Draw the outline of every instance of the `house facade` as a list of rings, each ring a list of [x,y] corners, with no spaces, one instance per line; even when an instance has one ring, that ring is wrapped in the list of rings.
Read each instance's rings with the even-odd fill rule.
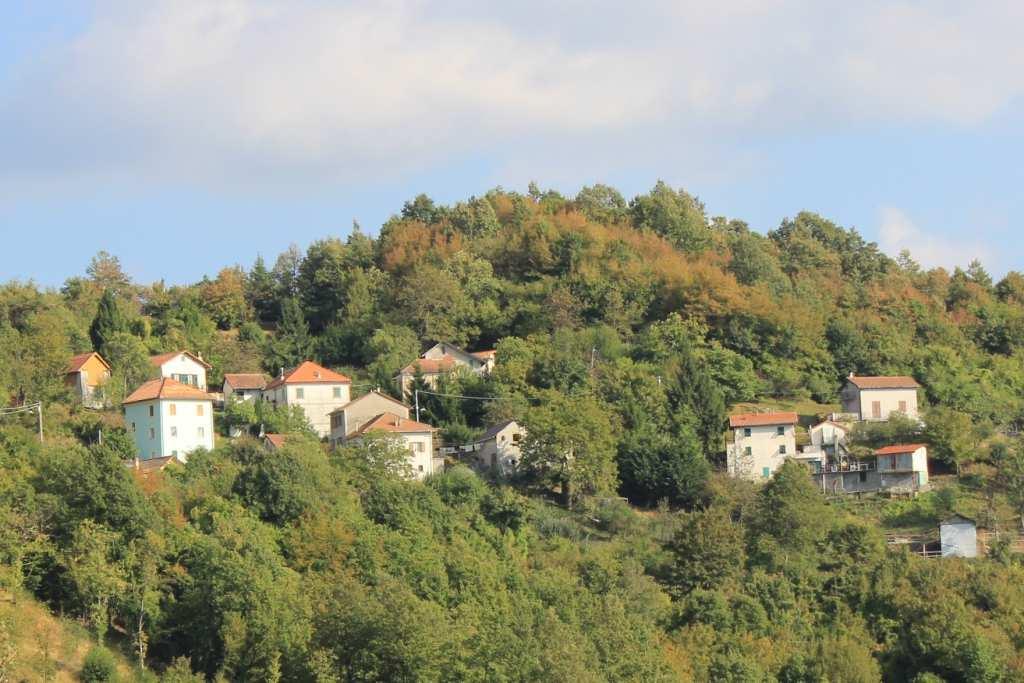
[[[96,351],[77,355],[71,358],[65,371],[65,383],[76,397],[80,399],[84,405],[91,407],[102,407],[102,400],[96,395],[98,390],[109,380],[111,373],[111,367]]]
[[[330,444],[335,447],[342,445],[364,425],[372,419],[384,413],[389,413],[408,420],[410,416],[410,408],[397,400],[376,391],[372,391],[334,410],[330,415]]]
[[[851,374],[840,393],[840,397],[844,413],[856,416],[857,421],[887,421],[893,413],[899,413],[914,419],[918,419],[918,400],[917,391],[921,386],[910,376],[856,376]]]
[[[348,441],[357,443],[368,434],[374,432],[390,433],[398,437],[409,452],[409,462],[413,479],[423,479],[438,470],[438,464],[434,458],[434,435],[436,428],[390,413],[383,413],[372,418],[347,437]]]
[[[267,377],[261,373],[224,373],[223,396],[225,401],[232,400],[248,400],[260,397],[268,381]]]
[[[415,374],[419,371],[427,385],[432,388],[436,386],[440,377],[451,373],[457,369],[461,369],[480,374],[487,374],[494,368],[495,351],[489,350],[474,352],[467,352],[447,342],[439,342],[425,351],[419,358],[403,368],[397,378],[403,397],[409,393]]]
[[[812,476],[824,492],[835,494],[846,493],[868,493],[877,492],[913,496],[930,488],[927,461],[927,448],[921,444],[888,446],[878,449],[869,457],[859,460],[842,458],[837,460],[828,460],[826,465],[819,471],[812,471]]]
[[[730,416],[730,425],[734,438],[732,443],[727,450],[727,459],[728,471],[731,476],[755,480],[762,480],[770,478],[786,459],[797,455],[795,438],[798,415],[793,412],[778,412],[774,413],[749,413]]]
[[[202,359],[201,355],[196,355],[186,351],[177,351],[150,357],[150,362],[158,369],[160,377],[173,379],[181,383],[195,387],[201,391],[207,391],[207,372],[212,367]]]
[[[175,457],[184,463],[189,453],[199,448],[212,449],[214,445],[213,404],[211,396],[195,387],[169,378],[161,378],[147,381],[124,400],[124,415],[126,424],[135,441],[138,458],[142,460],[165,457]]]
[[[351,379],[308,360],[287,371],[282,370],[278,377],[267,384],[262,393],[263,400],[267,401],[276,406],[299,406],[304,412],[316,434],[322,438],[330,436],[331,427],[330,413],[350,402]]]
[[[488,428],[484,433],[471,447],[475,454],[478,465],[484,468],[496,470],[506,475],[513,473],[522,459],[521,447],[527,431],[514,420],[507,420]]]

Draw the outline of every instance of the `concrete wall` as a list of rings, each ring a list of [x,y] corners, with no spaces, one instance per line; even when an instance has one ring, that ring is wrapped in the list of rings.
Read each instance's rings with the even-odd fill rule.
[[[347,436],[361,427],[374,417],[383,413],[390,413],[406,419],[410,418],[409,408],[377,394],[370,393],[347,404],[330,416],[331,431],[330,438],[332,444],[337,445],[344,442]]]
[[[795,433],[795,425],[780,425],[776,426],[758,426],[746,428],[735,428],[734,433],[734,447],[730,450],[729,475],[755,480],[767,479],[780,467],[787,457],[796,454]],[[778,435],[778,427],[782,427],[783,433]],[[750,435],[746,436],[746,429],[750,429]]]
[[[884,421],[889,419],[891,414],[895,412],[902,412],[915,420],[918,416],[917,389],[859,389],[849,382],[840,394],[844,412],[856,413],[863,421]],[[901,402],[905,403],[905,409],[901,411]]]
[[[169,377],[181,380],[177,375],[195,375],[197,383],[195,386],[204,391],[207,391],[207,380],[205,367],[190,357],[182,353],[167,361],[159,368],[161,377]]]
[[[327,383],[322,382],[304,384],[298,383],[281,385],[270,391],[264,392],[264,396],[277,405],[297,406],[301,407],[314,430],[321,438],[330,436],[331,428],[330,413],[350,402],[350,385],[341,383]]]

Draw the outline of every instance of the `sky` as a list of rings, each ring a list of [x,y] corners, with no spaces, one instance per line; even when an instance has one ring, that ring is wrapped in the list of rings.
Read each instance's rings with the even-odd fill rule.
[[[191,283],[228,265],[250,266],[258,254],[272,262],[287,246],[350,233],[354,219],[370,234],[419,192],[449,204],[498,186],[524,191],[530,181],[572,197],[583,186],[602,182],[616,187],[628,198],[649,190],[659,178],[700,197],[711,214],[741,219],[763,233],[802,210],[814,211],[861,233],[893,256],[906,247],[925,266],[961,267],[978,257],[995,276],[1023,267],[1024,249],[1014,219],[1024,214],[1021,169],[1024,147],[1024,2],[770,0],[565,2],[246,0],[52,0],[45,3],[0,2],[0,280],[28,280],[54,287],[83,271],[97,250],[114,253],[137,282]]]

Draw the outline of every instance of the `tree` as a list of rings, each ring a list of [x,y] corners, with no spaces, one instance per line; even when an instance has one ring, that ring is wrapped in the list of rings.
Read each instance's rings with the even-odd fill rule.
[[[257,256],[256,261],[246,277],[245,284],[245,297],[250,307],[255,310],[257,318],[264,323],[273,321],[278,319],[280,313],[274,277],[266,267],[263,256]]]
[[[201,301],[205,309],[210,315],[220,329],[225,330],[237,327],[243,322],[250,318],[250,308],[245,295],[246,277],[239,267],[223,268],[213,282],[204,282],[201,288]]]
[[[692,421],[696,433],[706,457],[711,457],[722,451],[722,438],[725,424],[726,408],[723,393],[706,370],[697,360],[686,346],[680,348],[679,356],[680,362],[669,394],[676,414],[684,421]]]
[[[704,206],[700,201],[683,190],[675,191],[662,181],[658,181],[654,188],[647,194],[638,196],[630,202],[630,212],[635,226],[640,229],[646,229],[664,237],[681,250],[692,253],[703,251],[710,244],[710,231],[708,227]]]
[[[98,642],[102,643],[109,624],[111,602],[123,591],[125,583],[121,569],[114,559],[114,547],[118,537],[115,533],[90,520],[85,520],[76,529],[64,558],[68,574],[84,604],[84,609]]]
[[[924,435],[931,448],[930,455],[955,466],[959,475],[962,464],[974,459],[979,440],[970,415],[946,407],[934,407],[927,412],[925,419],[926,425]]]
[[[738,576],[742,570],[745,560],[744,527],[732,520],[727,510],[720,506],[684,514],[680,518],[681,523],[669,546],[673,558],[669,580],[676,595],[683,596],[696,589],[717,589],[729,580]]]
[[[90,327],[89,334],[94,349],[99,350],[104,348],[106,344],[115,334],[128,332],[128,323],[117,302],[114,290],[106,288],[99,302],[96,315]]]
[[[276,332],[267,342],[264,357],[264,368],[275,374],[279,369],[291,367],[311,358],[315,343],[311,336],[300,305],[297,299],[290,298],[283,301],[281,320]]]
[[[524,418],[527,434],[522,446],[522,467],[544,483],[559,486],[563,503],[570,507],[581,495],[612,491],[616,483],[616,468],[614,458],[614,436],[607,412],[594,397],[586,395],[567,396],[555,390],[546,390],[539,394],[539,405],[530,409]]]
[[[105,290],[111,290],[117,294],[125,293],[131,282],[129,276],[125,274],[117,257],[101,250],[91,259],[86,272],[91,281],[99,288]]]
[[[822,539],[832,523],[833,514],[812,482],[805,466],[788,459],[775,473],[772,479],[761,489],[748,527],[751,538],[752,553],[759,562],[774,567],[792,562],[807,562],[813,559],[812,550],[815,544]]]

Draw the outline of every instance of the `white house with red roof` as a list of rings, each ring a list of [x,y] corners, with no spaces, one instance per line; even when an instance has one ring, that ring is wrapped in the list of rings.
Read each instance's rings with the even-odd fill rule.
[[[893,413],[899,413],[914,419],[918,419],[918,390],[921,386],[910,376],[856,376],[851,373],[840,393],[843,412],[855,416],[857,420],[868,421],[887,421]]]
[[[193,354],[187,351],[177,351],[151,356],[150,363],[157,368],[161,377],[170,378],[184,384],[193,386],[202,391],[207,391],[207,371],[213,367],[203,360],[201,354]]]
[[[795,429],[799,419],[795,412],[769,412],[767,413],[749,413],[733,415],[729,418],[734,437],[733,442],[727,449],[727,461],[728,471],[731,476],[757,480],[767,480],[782,464],[788,458],[796,455]]]
[[[876,468],[880,478],[880,489],[891,491],[900,490],[904,492],[911,493],[926,489],[929,485],[929,477],[927,461],[927,447],[923,444],[896,444],[877,449],[874,453],[876,457]]]
[[[386,412],[371,418],[346,438],[348,442],[358,443],[367,434],[377,432],[396,435],[409,451],[409,462],[414,479],[422,479],[436,471],[434,456],[434,434],[437,428],[392,413]]]
[[[126,424],[134,439],[139,459],[144,460],[173,456],[184,462],[189,453],[199,448],[212,449],[214,445],[213,397],[194,386],[169,378],[160,378],[146,381],[123,401]]]
[[[493,369],[495,360],[495,350],[468,352],[447,342],[438,342],[428,349],[416,360],[402,368],[397,378],[403,395],[409,393],[416,371],[420,372],[428,386],[435,387],[439,378],[460,368],[479,374],[487,374]]]
[[[310,361],[306,361],[288,371],[282,370],[278,377],[268,383],[262,392],[263,399],[277,406],[299,406],[304,412],[314,430],[321,438],[328,437],[331,431],[330,413],[350,402],[351,379],[347,377]]]

